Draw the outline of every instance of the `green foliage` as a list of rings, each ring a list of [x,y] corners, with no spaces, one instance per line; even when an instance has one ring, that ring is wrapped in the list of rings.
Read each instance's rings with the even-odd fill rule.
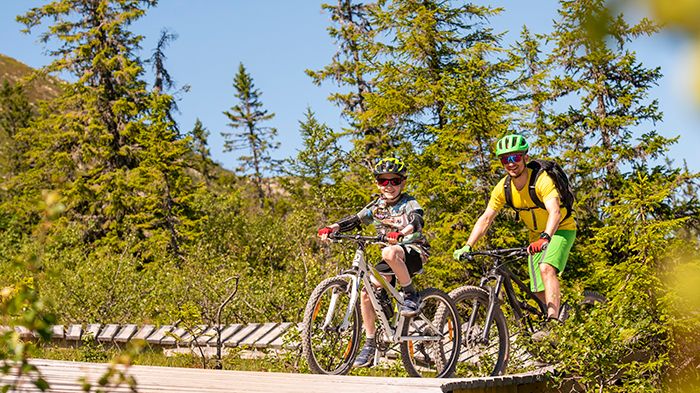
[[[226,113],[235,132],[225,133],[227,151],[244,148],[239,177],[211,161],[207,131],[200,121],[184,136],[171,115],[175,99],[164,92],[170,78],[163,64],[166,33],[157,49],[156,84],[151,91],[143,78],[143,61],[136,56],[141,39],[127,29],[156,2],[62,0],[32,9],[18,19],[30,29],[49,24],[42,36],[55,60],[44,72],[69,72],[76,78],[54,99],[32,108],[18,84],[0,88],[0,147],[5,153],[0,161],[0,250],[2,313],[5,323],[26,326],[48,337],[51,323],[176,323],[195,335],[202,324],[277,321],[299,322],[307,297],[317,283],[349,265],[353,249],[319,244],[316,229],[358,210],[373,198],[371,166],[379,156],[400,155],[409,165],[408,190],[423,205],[432,254],[417,285],[448,289],[475,281],[481,266],[464,266],[451,259],[452,251],[462,245],[502,173],[492,154],[494,142],[505,133],[521,132],[529,137],[535,155],[558,158],[576,187],[579,232],[562,284],[573,303],[581,289],[590,288],[605,294],[609,301],[600,307],[576,310],[572,320],[557,330],[559,344],[542,352],[584,391],[651,391],[697,381],[697,364],[698,304],[675,276],[697,272],[699,215],[697,174],[674,167],[665,152],[675,140],[655,129],[662,117],[648,91],[661,75],[659,69],[646,69],[626,47],[634,38],[657,31],[647,20],[632,25],[602,8],[603,1],[563,1],[553,35],[537,37],[524,28],[517,46],[504,49],[488,21],[501,10],[451,2],[402,0],[324,5],[331,18],[330,34],[340,51],[320,71],[307,71],[315,84],[331,81],[340,87],[331,97],[350,127],[336,131],[319,122],[309,107],[298,125],[303,148],[281,164],[271,159],[276,131],[263,125],[274,116],[264,108],[251,76],[241,63],[234,78],[235,104]],[[524,245],[527,235],[506,211],[477,248]],[[130,361],[147,362],[163,354],[127,352],[99,382],[85,390],[133,386],[121,367]],[[282,355],[270,353],[254,367],[264,370],[307,371],[296,350]],[[2,335],[2,356],[25,362],[29,347],[12,330]],[[104,360],[117,354],[88,342],[78,350],[83,360]],[[202,354],[159,360],[168,365],[208,366]],[[591,20],[603,23],[608,40],[588,39]],[[398,363],[388,369],[354,372],[405,375]],[[243,363],[233,354],[223,358],[224,368],[236,368]],[[368,260],[378,260],[379,249],[368,249]]]

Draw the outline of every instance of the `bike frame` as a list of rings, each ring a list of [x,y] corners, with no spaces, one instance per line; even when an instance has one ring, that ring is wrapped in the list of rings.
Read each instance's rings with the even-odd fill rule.
[[[499,254],[490,252],[476,252],[472,255],[485,255],[494,258],[494,262],[491,268],[482,278],[480,283],[480,287],[488,292],[489,298],[489,302],[483,334],[482,338],[482,342],[487,343],[496,308],[499,306],[499,297],[501,290],[505,290],[506,298],[517,320],[520,321],[524,318],[524,311],[530,312],[540,315],[546,315],[547,309],[545,303],[538,298],[518,277],[507,268],[507,264],[519,258],[523,249],[501,249]],[[473,311],[468,325],[473,327],[477,313],[476,311],[478,304],[474,303]],[[524,300],[520,301],[517,296],[513,286],[513,282],[517,285],[524,295]],[[530,299],[534,300],[537,304],[539,309],[533,307],[526,302]],[[494,281],[496,284],[489,284]]]
[[[374,267],[367,264],[365,257],[365,247],[367,242],[372,242],[385,244],[380,237],[365,237],[358,235],[340,235],[336,234],[331,239],[338,240],[347,239],[357,241],[357,247],[351,268],[343,272],[340,276],[347,276],[351,281],[351,291],[350,300],[340,329],[346,329],[349,325],[349,319],[356,306],[362,286],[366,288],[373,288],[376,286],[370,281],[373,276],[377,281],[399,304],[403,304],[403,297],[399,291],[387,281],[381,273]],[[400,327],[403,327],[407,319],[399,313],[394,328],[383,310],[373,290],[368,290],[369,299],[384,330],[385,339],[392,344],[407,340],[414,341],[437,341],[436,337],[416,336],[402,336]],[[330,323],[335,307],[335,297],[333,297],[324,323],[325,327]],[[419,313],[418,316],[429,325],[433,325],[431,321]],[[435,328],[434,332],[440,330]]]

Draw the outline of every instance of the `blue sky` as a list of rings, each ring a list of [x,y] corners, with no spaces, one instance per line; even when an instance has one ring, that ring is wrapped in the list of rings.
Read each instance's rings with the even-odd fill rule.
[[[336,129],[344,126],[337,108],[327,101],[327,97],[336,87],[330,84],[316,87],[304,73],[305,69],[319,69],[329,63],[335,51],[335,46],[326,31],[330,17],[320,9],[323,1],[255,0],[210,0],[204,1],[162,0],[133,26],[133,31],[144,36],[142,57],[148,58],[164,27],[179,36],[166,50],[168,70],[178,86],[189,85],[191,90],[180,97],[178,120],[183,131],[190,130],[198,117],[210,133],[209,143],[213,158],[227,168],[235,169],[240,152],[223,153],[221,131],[230,132],[224,112],[235,104],[232,82],[240,62],[244,64],[262,94],[261,99],[265,108],[277,116],[267,124],[278,129],[281,146],[273,155],[277,158],[292,156],[301,146],[299,124],[308,106],[315,112],[319,120]],[[634,43],[633,48],[646,67],[660,67],[664,76],[650,94],[658,100],[665,120],[655,126],[645,125],[644,132],[654,128],[664,136],[681,135],[680,141],[668,154],[679,166],[685,158],[691,170],[700,171],[700,103],[695,102],[687,89],[690,73],[686,56],[689,44],[669,34],[661,34],[652,39],[643,39]],[[49,62],[36,33],[29,35],[20,33],[21,26],[14,21],[14,16],[45,2],[33,0],[2,1],[0,11],[0,52],[33,67],[43,66]],[[535,33],[549,32],[556,16],[556,2],[543,0],[519,1],[493,0],[475,2],[507,8],[504,13],[491,19],[490,24],[497,32],[506,31],[506,43],[516,39],[523,24]]]

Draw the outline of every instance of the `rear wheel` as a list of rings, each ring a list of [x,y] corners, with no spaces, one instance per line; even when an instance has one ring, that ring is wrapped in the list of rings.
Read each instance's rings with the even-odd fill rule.
[[[488,336],[484,338],[485,325],[489,302],[489,295],[484,289],[473,286],[464,286],[453,290],[450,294],[456,305],[461,324],[462,343],[460,349],[459,359],[454,376],[460,378],[502,375],[507,368],[509,356],[509,335],[505,318],[499,306],[494,310],[493,321],[489,330]]]
[[[450,297],[442,291],[434,288],[429,288],[420,292],[421,304],[420,312],[415,316],[405,321],[402,330],[403,339],[400,345],[403,364],[409,375],[415,377],[443,378],[452,376],[458,357],[460,339],[459,320],[454,303]]]
[[[358,350],[361,325],[361,317],[358,301],[350,305],[350,286],[348,278],[334,277],[322,281],[313,291],[307,303],[303,319],[302,348],[311,371],[320,374],[347,374],[351,369]]]

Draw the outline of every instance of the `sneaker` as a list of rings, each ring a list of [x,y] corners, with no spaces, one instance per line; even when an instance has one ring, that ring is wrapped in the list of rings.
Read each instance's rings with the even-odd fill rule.
[[[374,360],[376,350],[376,346],[369,344],[365,343],[360,353],[353,364],[353,367],[367,367],[371,366]]]
[[[554,344],[556,343],[556,338],[552,330],[553,324],[559,323],[558,318],[548,318],[543,325],[541,329],[536,332],[532,334],[531,338],[533,342],[539,343],[541,342],[548,341]]]
[[[414,316],[418,313],[420,304],[420,299],[419,295],[415,292],[405,294],[404,302],[401,307],[400,314],[405,317],[410,317]]]

